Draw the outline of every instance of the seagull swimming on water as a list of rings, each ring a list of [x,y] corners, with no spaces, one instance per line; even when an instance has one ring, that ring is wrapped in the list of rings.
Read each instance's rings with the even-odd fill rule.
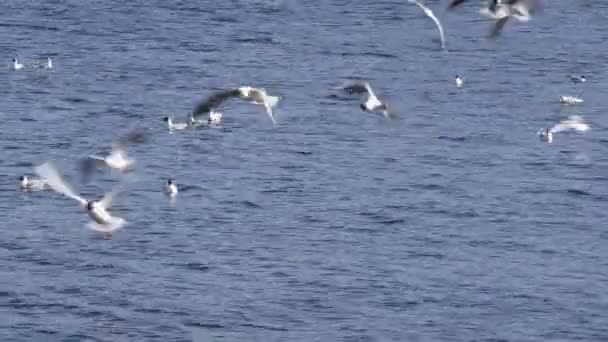
[[[434,14],[432,10],[424,5],[421,0],[408,0],[409,3],[414,3],[424,11],[424,13],[434,21],[439,31],[441,42],[441,48],[445,50],[445,37],[443,27],[441,23],[438,19]]]
[[[458,75],[456,75],[455,81],[457,88],[462,88],[464,83],[464,80]]]
[[[168,179],[165,185],[165,193],[170,197],[175,197],[178,193],[178,189],[173,179]]]
[[[128,134],[113,142],[111,152],[106,155],[91,155],[81,160],[80,169],[84,179],[89,179],[93,172],[98,168],[103,167],[108,167],[123,172],[130,171],[133,167],[135,163],[135,159],[129,159],[127,152],[127,146],[137,143],[142,143],[146,137],[142,130],[137,129],[129,132]]]
[[[63,179],[57,170],[49,161],[43,164],[35,167],[35,172],[41,177],[45,178],[49,186],[56,192],[64,195],[77,201],[80,205],[94,222],[88,225],[91,229],[104,233],[110,233],[124,226],[127,222],[123,218],[112,216],[108,210],[111,206],[113,198],[118,192],[114,190],[106,194],[99,200],[87,200],[77,195]]]
[[[25,176],[20,176],[19,181],[20,179],[20,188],[23,190],[35,191],[44,190],[46,186],[46,182],[44,179],[40,179],[30,178],[29,177],[24,175]]]
[[[20,70],[24,68],[24,64],[17,62],[19,61],[15,58],[13,58],[12,61],[13,62],[12,69],[15,70]]]

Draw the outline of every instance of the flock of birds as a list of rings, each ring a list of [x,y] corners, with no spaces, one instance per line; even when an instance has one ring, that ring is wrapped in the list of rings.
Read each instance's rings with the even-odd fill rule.
[[[84,198],[76,193],[51,162],[46,162],[33,168],[39,178],[24,176],[20,176],[20,189],[31,191],[43,190],[49,188],[76,201],[92,220],[88,227],[108,235],[126,224],[126,220],[111,214],[109,210],[116,195],[122,192],[122,186],[117,187],[97,200]],[[183,122],[176,122],[172,116],[167,116],[162,119],[170,132],[223,124],[223,114],[217,110],[223,104],[233,99],[240,99],[263,107],[273,123],[277,123],[274,111],[281,98],[267,93],[265,89],[248,86],[242,86],[232,89],[225,89],[216,91],[198,103]],[[147,134],[143,130],[135,129],[113,142],[111,152],[105,155],[92,155],[81,160],[79,164],[83,180],[88,181],[98,168],[110,168],[124,174],[134,169],[135,159],[130,158],[127,153],[128,146],[146,141]],[[480,13],[496,21],[489,34],[491,38],[497,37],[509,19],[527,22],[540,7],[539,0],[490,0],[481,8]],[[366,96],[360,106],[362,111],[381,114],[388,120],[394,120],[398,118],[396,114],[390,110],[389,106],[377,97],[369,82],[361,81],[347,81],[335,89],[346,95]],[[541,139],[548,143],[552,142],[556,133],[567,131],[586,131],[591,128],[578,116],[572,116],[549,128],[542,129],[537,133]],[[407,0],[422,9],[426,15],[434,21],[438,28],[441,41],[441,48],[445,49],[446,43],[444,31],[441,23],[430,9],[420,0]],[[17,71],[29,67],[33,68],[52,69],[54,64],[51,58],[47,58],[46,62],[35,62],[27,65],[20,63],[15,57],[12,64],[12,69]],[[171,198],[175,198],[179,191],[175,180],[169,178],[164,185],[164,193]],[[582,98],[575,96],[561,96],[560,100],[563,104],[572,105],[583,102]],[[577,85],[586,82],[586,77],[569,75],[570,80]],[[452,9],[464,3],[467,0],[451,0],[447,8]],[[465,87],[465,80],[458,74],[455,79],[456,88]]]

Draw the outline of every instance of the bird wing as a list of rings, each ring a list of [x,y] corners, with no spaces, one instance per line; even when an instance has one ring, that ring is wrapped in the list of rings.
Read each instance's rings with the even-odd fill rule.
[[[236,98],[240,97],[240,93],[238,89],[232,89],[228,90],[224,90],[218,91],[212,94],[205,99],[201,101],[196,105],[191,114],[191,117],[196,119],[201,116],[206,115],[212,110],[216,108],[224,102],[232,98]]]
[[[452,9],[457,6],[462,4],[466,0],[452,0],[448,6],[448,9]]]
[[[426,7],[421,1],[417,0],[416,3],[425,13],[426,15],[432,19],[435,23],[440,33],[441,45],[442,48],[445,48],[445,37],[443,28],[441,23],[430,8]]]
[[[55,191],[64,195],[70,198],[77,200],[82,205],[86,205],[87,201],[78,195],[73,191],[69,185],[61,176],[55,167],[49,162],[45,162],[45,163],[35,167],[34,170],[41,178],[46,179],[47,184]]]
[[[490,38],[494,38],[497,37],[500,33],[500,32],[509,19],[509,16],[505,16],[497,20],[491,31],[489,35]]]
[[[113,199],[117,196],[124,191],[124,185],[120,184],[115,187],[108,193],[106,193],[102,199],[98,201],[98,204],[102,206],[106,210],[110,208],[112,204]]]
[[[343,91],[349,94],[363,94],[368,93],[368,90],[366,86],[366,82],[354,81],[356,82],[348,82],[344,84],[340,87]]]
[[[270,96],[266,95],[263,99],[263,102],[268,115],[269,115],[274,125],[275,124],[277,123],[275,118],[274,116],[273,109],[277,104],[279,100],[279,97],[275,96]]]
[[[92,155],[82,159],[79,164],[80,173],[82,178],[82,181],[87,182],[91,179],[90,178],[97,168],[100,168],[106,166],[105,158],[98,156],[94,156]]]
[[[139,128],[131,129],[126,135],[122,136],[115,140],[113,144],[113,148],[116,147],[126,148],[126,146],[139,143],[143,143],[150,137],[143,129]]]

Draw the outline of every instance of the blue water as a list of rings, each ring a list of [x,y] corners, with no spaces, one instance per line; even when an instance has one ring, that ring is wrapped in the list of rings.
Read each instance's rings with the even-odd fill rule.
[[[401,0],[367,1],[312,0],[150,1],[3,0],[0,5],[0,60],[7,63],[0,71],[1,118],[0,203],[2,214],[0,251],[0,341],[608,341],[608,237],[606,225],[608,195],[607,34],[608,3],[597,1],[585,6],[572,0],[554,1],[528,24],[509,24],[496,42],[483,39],[491,24],[479,17],[476,0],[454,12],[444,13],[445,2],[428,1],[446,26],[448,51],[439,51],[435,25],[415,6]],[[50,191],[27,193],[16,191],[19,175],[32,173],[32,165],[51,159],[86,197],[97,197],[118,183],[118,175],[100,171],[89,185],[78,182],[77,160],[110,145],[112,139],[134,125],[148,130],[151,140],[129,151],[139,162],[126,194],[117,200],[114,212],[128,220],[128,226],[106,239],[85,227],[89,220],[74,201]],[[274,127],[262,108],[236,101],[225,108],[224,127],[169,133],[160,118],[171,113],[181,120],[197,101],[214,90],[243,84],[262,86],[283,98],[277,111],[279,124]],[[327,95],[329,89],[350,76],[367,79],[402,118],[397,126],[359,109],[357,101],[342,101]],[[535,132],[571,115],[582,115],[593,128],[588,133],[559,134],[551,145],[539,141]],[[55,57],[53,70],[9,70],[14,55],[25,63]],[[173,204],[162,194],[163,183],[172,176],[183,189]],[[584,104],[565,108],[557,102],[560,95],[583,95]],[[589,79],[582,88],[570,84],[567,74],[583,74]],[[465,78],[465,89],[456,90],[453,79],[457,73]]]

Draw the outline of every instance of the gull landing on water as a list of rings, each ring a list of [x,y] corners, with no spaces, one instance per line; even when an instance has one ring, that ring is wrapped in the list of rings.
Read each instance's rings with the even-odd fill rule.
[[[445,37],[443,27],[441,23],[438,19],[434,14],[432,10],[424,5],[421,0],[408,0],[408,2],[414,4],[414,3],[424,11],[426,15],[434,21],[439,31],[441,42],[441,48],[445,50]]]
[[[113,141],[111,152],[105,156],[93,155],[89,156],[81,161],[80,165],[80,169],[84,179],[89,179],[93,172],[98,168],[107,167],[123,172],[130,171],[135,164],[135,160],[128,157],[127,152],[127,147],[132,144],[144,142],[145,138],[145,134],[140,130],[133,130],[123,137],[114,142]]]
[[[561,132],[570,131],[575,131],[584,132],[590,129],[589,125],[583,121],[582,117],[578,116],[570,116],[567,120],[563,120],[559,123],[555,125],[551,128],[547,128],[541,129],[538,133],[540,138],[548,143],[552,143],[554,134]]]
[[[125,219],[110,215],[108,211],[112,203],[113,198],[117,192],[115,191],[108,193],[101,199],[97,201],[87,200],[77,195],[63,179],[52,163],[47,162],[34,168],[35,172],[41,177],[47,180],[47,184],[56,192],[64,195],[77,201],[80,205],[94,222],[87,226],[92,229],[107,234],[123,227],[126,223]]]

